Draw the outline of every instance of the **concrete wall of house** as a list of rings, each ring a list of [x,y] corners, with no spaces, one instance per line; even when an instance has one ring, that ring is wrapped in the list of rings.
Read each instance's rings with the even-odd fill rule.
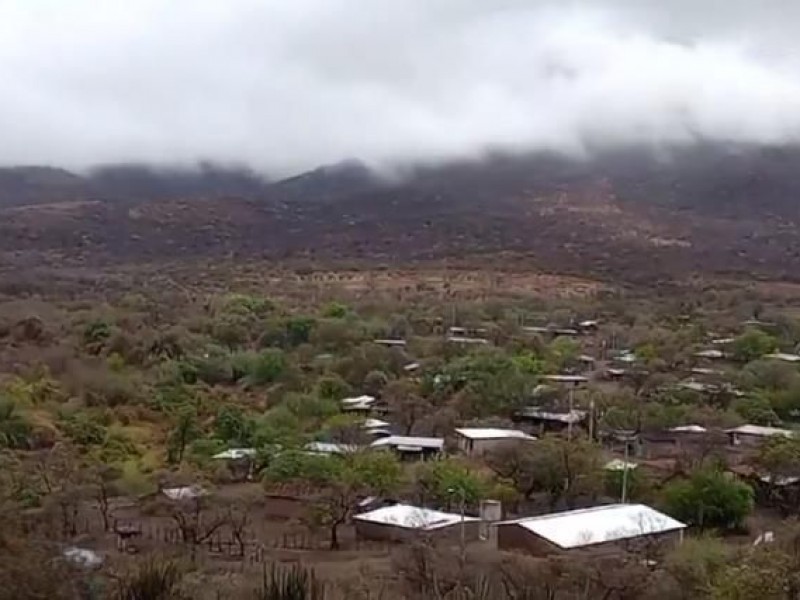
[[[511,523],[511,524],[496,525],[497,533],[497,549],[507,551],[517,551],[524,552],[531,555],[542,557],[558,553],[560,549],[546,540],[534,534],[520,525]]]
[[[579,554],[599,557],[627,551],[637,551],[642,552],[673,547],[678,544],[681,538],[681,531],[674,531],[624,540],[595,544],[589,546],[570,549],[563,549],[517,524],[507,524],[497,526],[497,546],[500,550],[524,552],[533,556],[542,557],[558,554],[571,556]]]
[[[414,529],[356,520],[355,529],[357,538],[363,540],[395,542],[406,542],[424,539],[433,542],[459,542],[461,537],[461,524],[459,523],[429,531],[421,531]],[[464,522],[464,534],[467,542],[479,540],[479,521]]]
[[[464,452],[472,456],[481,456],[502,447],[506,447],[517,444],[526,443],[525,440],[503,438],[495,439],[470,439],[460,436],[458,442],[459,448]]]

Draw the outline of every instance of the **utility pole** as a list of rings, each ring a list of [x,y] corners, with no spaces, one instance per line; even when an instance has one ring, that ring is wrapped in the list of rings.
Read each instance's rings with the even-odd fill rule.
[[[448,494],[460,493],[460,560],[460,572],[459,577],[461,585],[463,589],[463,580],[466,563],[466,541],[465,518],[465,514],[466,494],[463,486],[456,488],[448,488]]]
[[[622,479],[621,501],[622,505],[627,503],[627,493],[628,471],[629,445],[628,440],[626,439],[624,455],[624,459]]]

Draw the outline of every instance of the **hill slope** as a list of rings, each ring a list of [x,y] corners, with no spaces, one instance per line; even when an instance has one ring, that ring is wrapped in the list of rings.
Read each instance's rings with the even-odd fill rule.
[[[281,258],[302,256],[323,259],[365,259],[385,262],[427,259],[514,256],[522,260],[514,265],[633,279],[680,276],[690,271],[740,273],[793,279],[800,270],[797,203],[800,196],[800,148],[757,149],[699,146],[662,157],[639,151],[602,154],[590,161],[571,161],[550,156],[494,157],[484,161],[408,169],[403,179],[383,180],[353,161],[270,184],[248,172],[206,167],[198,172],[158,172],[136,167],[106,169],[85,177],[49,169],[4,170],[0,172],[0,249],[6,261],[44,257],[93,263],[223,255]]]

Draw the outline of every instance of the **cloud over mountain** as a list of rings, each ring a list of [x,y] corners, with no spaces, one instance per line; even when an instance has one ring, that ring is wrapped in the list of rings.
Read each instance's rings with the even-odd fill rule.
[[[792,31],[800,20],[800,5],[790,1],[706,0],[596,0],[592,1],[470,0],[293,0],[287,3],[258,0],[149,0],[96,2],[92,0],[0,0],[0,164],[50,163],[79,168],[98,163],[140,161],[175,164],[206,160],[247,163],[270,174],[285,174],[352,156],[378,165],[410,160],[443,160],[474,156],[489,150],[553,150],[579,154],[603,145],[686,143],[698,139],[771,144],[800,141],[800,41]]]

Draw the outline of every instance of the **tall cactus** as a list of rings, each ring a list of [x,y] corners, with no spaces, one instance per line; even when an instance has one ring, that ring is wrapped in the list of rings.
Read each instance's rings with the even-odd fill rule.
[[[325,600],[325,587],[312,570],[296,564],[290,568],[285,568],[273,563],[270,568],[264,567],[262,583],[260,588],[255,592],[253,600]]]

